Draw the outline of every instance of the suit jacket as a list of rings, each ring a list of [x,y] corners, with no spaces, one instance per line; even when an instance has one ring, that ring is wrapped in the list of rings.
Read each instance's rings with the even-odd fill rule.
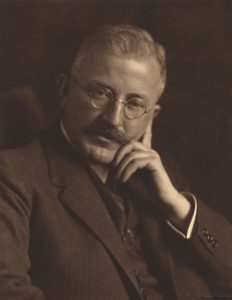
[[[113,222],[82,161],[68,144],[58,129],[48,132],[29,144],[19,149],[3,150],[0,155],[0,299],[9,300],[45,300],[116,300],[141,299],[140,288]],[[194,235],[190,240],[186,240],[173,231],[159,215],[155,215],[146,205],[141,205],[140,215],[144,234],[147,238],[151,255],[151,262],[159,271],[160,279],[171,287],[173,291],[172,299],[186,300],[191,299],[232,299],[232,232],[229,224],[219,215],[198,200],[198,222]]]

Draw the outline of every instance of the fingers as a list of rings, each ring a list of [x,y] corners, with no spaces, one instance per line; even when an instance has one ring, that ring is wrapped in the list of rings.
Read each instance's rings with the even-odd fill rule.
[[[151,149],[147,149],[143,144],[139,142],[133,141],[123,146],[118,152],[114,160],[115,172],[115,178],[119,180],[124,182],[128,180],[131,175],[139,169],[146,168],[151,171],[155,171],[158,164],[159,156],[157,152]]]
[[[142,138],[142,143],[146,148],[151,149],[152,143],[152,130],[153,118],[149,123]]]
[[[132,151],[140,150],[143,151],[147,151],[146,147],[141,143],[136,141],[131,141],[131,142],[125,145],[117,152],[113,162],[114,165],[117,166],[126,154],[131,152]]]
[[[130,153],[129,153],[126,155],[125,156],[118,165],[117,168],[116,174],[115,175],[116,179],[120,179],[121,178],[124,171],[129,165],[133,165],[134,163],[135,167],[137,165],[137,161],[142,159],[146,159],[150,157],[151,155],[150,153],[138,151],[134,151]],[[135,172],[137,168],[133,171]]]
[[[125,182],[129,179],[131,175],[137,171],[137,170],[145,168],[150,162],[150,157],[146,157],[148,158],[138,158],[135,160],[130,161],[121,171],[118,178],[120,181]]]

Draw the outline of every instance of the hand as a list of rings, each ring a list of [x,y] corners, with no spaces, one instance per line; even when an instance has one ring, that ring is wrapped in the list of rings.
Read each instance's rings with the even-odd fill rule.
[[[132,141],[121,147],[115,156],[113,163],[116,169],[115,178],[125,183],[137,170],[145,169],[149,174],[150,179],[149,182],[149,189],[151,192],[151,197],[158,193],[159,203],[154,203],[154,205],[159,205],[163,210],[169,220],[178,226],[186,220],[190,212],[191,206],[187,199],[175,189],[162,163],[159,155],[155,150],[151,149],[152,130],[152,121],[148,126],[142,138],[141,142],[136,141]],[[154,197],[155,200],[158,197]]]

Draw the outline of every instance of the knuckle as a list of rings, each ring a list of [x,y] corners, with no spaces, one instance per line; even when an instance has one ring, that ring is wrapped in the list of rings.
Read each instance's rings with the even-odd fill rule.
[[[154,150],[152,150],[152,155],[155,159],[160,160],[160,156],[158,152]]]
[[[131,147],[135,147],[136,146],[138,142],[134,140],[133,139],[130,143]]]
[[[137,157],[137,153],[135,152],[131,152],[129,155],[132,160],[135,160]]]

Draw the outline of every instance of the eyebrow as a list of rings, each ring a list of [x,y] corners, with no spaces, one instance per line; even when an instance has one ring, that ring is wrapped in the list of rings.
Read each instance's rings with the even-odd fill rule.
[[[93,84],[94,84],[101,87],[109,89],[111,91],[113,91],[112,87],[111,87],[108,85],[104,83],[97,80],[91,80],[87,85],[87,87],[89,87]]]
[[[96,84],[98,86],[109,89],[112,92],[113,96],[116,96],[116,94],[113,88],[107,84],[103,82],[96,80],[91,80],[87,85],[87,87],[90,87],[91,84]],[[147,102],[148,99],[147,98],[145,95],[141,95],[137,93],[129,93],[126,98],[128,98],[129,99],[134,97],[139,98],[145,102]]]

